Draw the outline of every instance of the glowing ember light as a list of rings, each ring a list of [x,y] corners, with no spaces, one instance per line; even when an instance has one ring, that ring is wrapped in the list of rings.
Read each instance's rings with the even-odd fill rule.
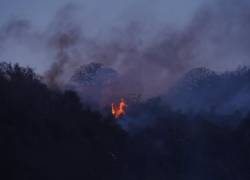
[[[117,107],[113,102],[111,106],[112,106],[112,115],[116,118],[118,119],[119,118],[125,115],[126,111],[126,107],[127,107],[125,100],[122,98],[120,101],[119,105]]]

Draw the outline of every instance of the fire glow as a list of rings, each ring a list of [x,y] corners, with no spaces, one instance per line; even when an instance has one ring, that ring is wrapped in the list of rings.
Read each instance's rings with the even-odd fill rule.
[[[127,106],[125,100],[122,98],[120,101],[119,105],[117,107],[113,102],[112,105],[112,115],[116,118],[118,119],[119,118],[125,115]]]

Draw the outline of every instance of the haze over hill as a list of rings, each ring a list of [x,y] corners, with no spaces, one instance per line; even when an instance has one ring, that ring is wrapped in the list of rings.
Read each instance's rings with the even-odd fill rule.
[[[232,71],[218,72],[210,70],[206,68],[195,68],[186,73],[167,91],[161,95],[153,97],[154,98],[158,97],[165,101],[166,104],[170,105],[173,109],[185,111],[192,111],[198,113],[203,111],[208,112],[213,111],[218,113],[227,114],[235,111],[239,111],[244,113],[249,111],[250,93],[250,86],[249,82],[250,78],[250,68],[245,66]],[[80,67],[68,82],[65,88],[68,89],[75,90],[81,98],[83,102],[87,102],[97,107],[102,108],[106,106],[110,106],[110,103],[123,97],[128,100],[132,98],[131,96],[139,96],[143,93],[138,89],[133,90],[129,87],[127,88],[122,76],[118,72],[111,68],[107,68],[101,64],[95,63],[91,63]],[[138,100],[145,101],[144,99],[136,99]],[[129,88],[130,93],[127,92]]]

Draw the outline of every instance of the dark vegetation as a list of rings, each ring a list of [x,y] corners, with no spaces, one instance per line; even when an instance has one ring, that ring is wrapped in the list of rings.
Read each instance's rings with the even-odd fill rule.
[[[220,73],[210,70],[206,68],[197,68],[193,69],[186,74],[184,76],[177,84],[167,96],[167,100],[169,101],[173,108],[177,108],[181,109],[186,112],[190,110],[190,109],[195,112],[204,111],[213,111],[219,114],[227,114],[233,111],[238,111],[242,113],[246,113],[250,111],[250,67],[243,66],[233,71],[228,71]]]
[[[115,124],[108,120],[103,119],[100,114],[91,111],[82,107],[76,93],[68,91],[62,92],[49,90],[29,68],[22,68],[17,65],[1,64],[0,69],[0,102],[1,152],[1,158],[0,162],[3,168],[3,173],[0,174],[6,176],[0,179],[100,179],[110,179],[120,173],[123,168],[121,163],[127,139],[125,133]]]
[[[36,180],[43,179],[55,179],[113,180],[164,180],[168,179],[175,180],[228,180],[233,179],[246,180],[250,179],[250,115],[241,116],[234,113],[225,117],[209,113],[191,114],[173,111],[169,108],[162,105],[160,99],[154,99],[135,106],[136,111],[130,112],[131,116],[140,118],[140,114],[148,113],[152,123],[136,133],[131,134],[122,129],[110,116],[105,117],[99,113],[91,111],[86,105],[82,105],[76,94],[71,91],[62,92],[48,89],[31,69],[3,63],[0,66],[0,148],[0,160],[1,168],[0,179]],[[227,119],[234,119],[241,122],[238,126],[225,126]],[[222,119],[225,123],[214,123],[215,119]]]

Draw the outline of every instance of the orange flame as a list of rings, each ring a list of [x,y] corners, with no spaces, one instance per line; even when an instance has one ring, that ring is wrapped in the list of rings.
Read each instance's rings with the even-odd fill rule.
[[[112,115],[116,118],[118,119],[119,118],[125,115],[126,111],[126,107],[127,107],[125,100],[122,98],[120,101],[119,106],[116,106],[113,102],[111,106],[112,106]]]

